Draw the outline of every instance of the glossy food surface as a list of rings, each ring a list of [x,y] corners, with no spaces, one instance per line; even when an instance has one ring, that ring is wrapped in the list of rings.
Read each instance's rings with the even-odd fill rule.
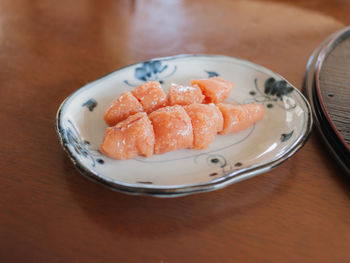
[[[187,86],[179,85],[172,83],[170,86],[168,94],[168,101],[169,105],[187,105],[197,103],[202,103],[205,97],[202,93],[201,89],[197,85],[191,86]]]
[[[193,144],[193,132],[190,118],[184,109],[178,105],[173,106],[168,106],[157,110],[151,113],[149,116],[153,126],[155,137],[154,154],[161,154],[175,150],[180,149],[187,148],[191,148]]]
[[[203,93],[205,97],[205,102],[208,103],[219,103],[224,101],[228,96],[233,89],[234,88],[234,84],[220,77],[215,76],[217,77],[212,77],[208,79],[197,79],[191,80],[191,85],[194,85],[199,86]]]
[[[153,128],[152,124],[149,119],[146,113],[142,112],[130,116],[125,120],[112,127],[108,127],[105,133],[102,145],[100,147],[101,152],[109,157],[122,160],[127,159],[134,158],[140,155],[147,157],[152,156],[155,142]]]
[[[166,106],[166,95],[163,90],[158,81],[151,81],[140,85],[134,89],[132,90],[132,94],[139,100],[142,105],[145,112],[150,113],[155,110],[162,107]]]
[[[184,107],[191,120],[193,131],[194,138],[193,141],[193,149],[203,149],[207,148],[214,139],[221,125],[220,115],[213,106],[206,104],[191,104]]]
[[[103,115],[105,121],[108,126],[113,126],[120,122],[124,120],[131,115],[135,114],[135,113],[144,111],[143,107],[142,106],[138,100],[129,92],[125,91],[117,97],[107,109],[104,114],[104,117]]]

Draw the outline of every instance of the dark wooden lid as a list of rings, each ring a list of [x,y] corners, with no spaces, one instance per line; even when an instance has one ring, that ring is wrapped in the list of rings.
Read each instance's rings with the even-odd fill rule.
[[[349,47],[350,26],[329,36],[313,53],[308,62],[304,82],[304,90],[312,109],[315,125],[318,131],[333,157],[346,173],[350,175],[349,127],[350,107],[349,101],[350,81],[350,50],[346,54],[344,49],[342,54],[337,53],[338,45],[343,49],[345,47],[340,43],[348,43]]]
[[[316,70],[316,88],[317,96],[321,106],[324,115],[335,132],[346,148],[350,151],[350,30],[347,30],[333,39],[321,52],[319,56],[319,64]]]

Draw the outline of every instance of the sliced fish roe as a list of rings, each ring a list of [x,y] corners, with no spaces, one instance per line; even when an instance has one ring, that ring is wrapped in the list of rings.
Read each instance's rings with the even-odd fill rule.
[[[188,148],[192,148],[193,144],[193,131],[190,118],[182,106],[177,105],[173,106],[168,106],[157,110],[151,113],[149,117],[153,125],[155,135],[155,139],[154,154],[160,154],[179,149]]]
[[[190,105],[184,106],[184,108],[190,117],[193,129],[194,138],[193,145],[193,149],[203,149],[207,148],[214,139],[217,133],[218,127],[222,125],[218,112],[218,110],[214,104],[211,105],[207,104],[192,104]]]
[[[187,105],[197,103],[202,103],[205,97],[202,93],[202,92],[198,85],[189,86],[185,86],[179,85],[173,83],[170,86],[168,94],[168,104],[171,105]]]
[[[150,113],[155,110],[162,107],[166,106],[167,101],[166,99],[166,95],[161,87],[159,82],[157,81],[151,81],[143,84],[137,87],[133,90],[131,91],[133,95],[137,98],[142,105],[144,110],[148,113]]]
[[[223,116],[220,110],[215,104],[211,103],[208,103],[210,104],[206,104],[211,107],[216,111],[217,115],[217,131],[218,133],[222,131],[223,130],[223,126],[224,122]]]
[[[205,102],[208,103],[212,102],[213,103],[219,103],[225,100],[234,87],[234,84],[220,77],[211,77],[213,78],[191,80],[191,85],[198,85],[202,91],[206,98],[205,97]]]
[[[129,92],[123,92],[120,96],[113,101],[109,108],[105,111],[104,115],[104,119],[105,121],[108,126],[113,126],[117,124],[119,122],[124,120],[131,115],[132,115],[138,112],[142,112],[143,108],[139,101]]]
[[[154,141],[155,143],[153,128],[150,120],[145,112],[140,112],[130,116],[125,120],[119,123],[115,126],[107,128],[104,137],[103,142],[99,150],[104,154],[112,158],[122,160],[127,159],[134,158],[140,155],[147,157],[152,156],[154,148]]]
[[[224,126],[221,134],[226,134],[241,131],[247,128],[253,124],[259,121],[263,118],[265,113],[265,109],[263,105],[257,103],[253,103],[241,105],[237,105],[220,103],[216,106],[218,106],[223,115],[224,121]]]

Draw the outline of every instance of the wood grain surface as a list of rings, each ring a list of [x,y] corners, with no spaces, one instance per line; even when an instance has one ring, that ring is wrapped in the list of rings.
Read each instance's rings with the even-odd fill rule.
[[[350,183],[332,159],[315,131],[306,145],[290,159],[270,172],[214,192],[172,199],[130,196],[112,191],[90,181],[79,174],[61,148],[54,128],[55,114],[64,98],[81,86],[122,66],[156,57],[187,53],[223,54],[249,60],[278,72],[300,89],[307,61],[313,50],[329,35],[350,23],[350,2],[338,0],[282,1],[177,0],[89,1],[0,0],[0,134],[0,159],[1,163],[0,192],[0,262],[322,262],[350,262]]]

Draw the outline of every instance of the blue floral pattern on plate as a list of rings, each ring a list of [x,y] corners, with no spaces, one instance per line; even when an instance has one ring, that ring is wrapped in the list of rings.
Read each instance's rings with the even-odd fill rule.
[[[96,163],[103,164],[104,160],[100,158],[95,158],[103,155],[94,153],[89,148],[90,143],[89,142],[89,141],[84,140],[80,137],[79,133],[74,125],[71,120],[67,120],[68,124],[65,129],[62,130],[64,138],[65,136],[67,143],[67,145],[70,147],[74,150],[76,154],[85,158],[90,159],[92,167],[95,167]]]
[[[263,92],[258,87],[258,81],[256,77],[254,80],[254,84],[255,90],[251,90],[249,94],[253,96],[253,99],[248,99],[244,102],[246,103],[254,101],[266,105],[267,108],[273,108],[275,104],[280,107],[286,110],[292,110],[296,107],[296,103],[290,95],[293,92],[294,88],[284,80],[278,80],[276,81],[272,76],[265,80]]]
[[[175,74],[177,68],[176,64],[169,72],[168,68],[169,69],[168,65],[164,65],[162,61],[158,60],[150,60],[152,61],[143,62],[140,66],[135,68],[134,73],[134,77],[138,80],[143,82],[154,81],[158,81],[163,84],[163,80],[170,77]],[[134,83],[129,82],[131,81],[125,80],[123,82],[130,86],[135,87],[133,86],[137,86],[140,84]]]

